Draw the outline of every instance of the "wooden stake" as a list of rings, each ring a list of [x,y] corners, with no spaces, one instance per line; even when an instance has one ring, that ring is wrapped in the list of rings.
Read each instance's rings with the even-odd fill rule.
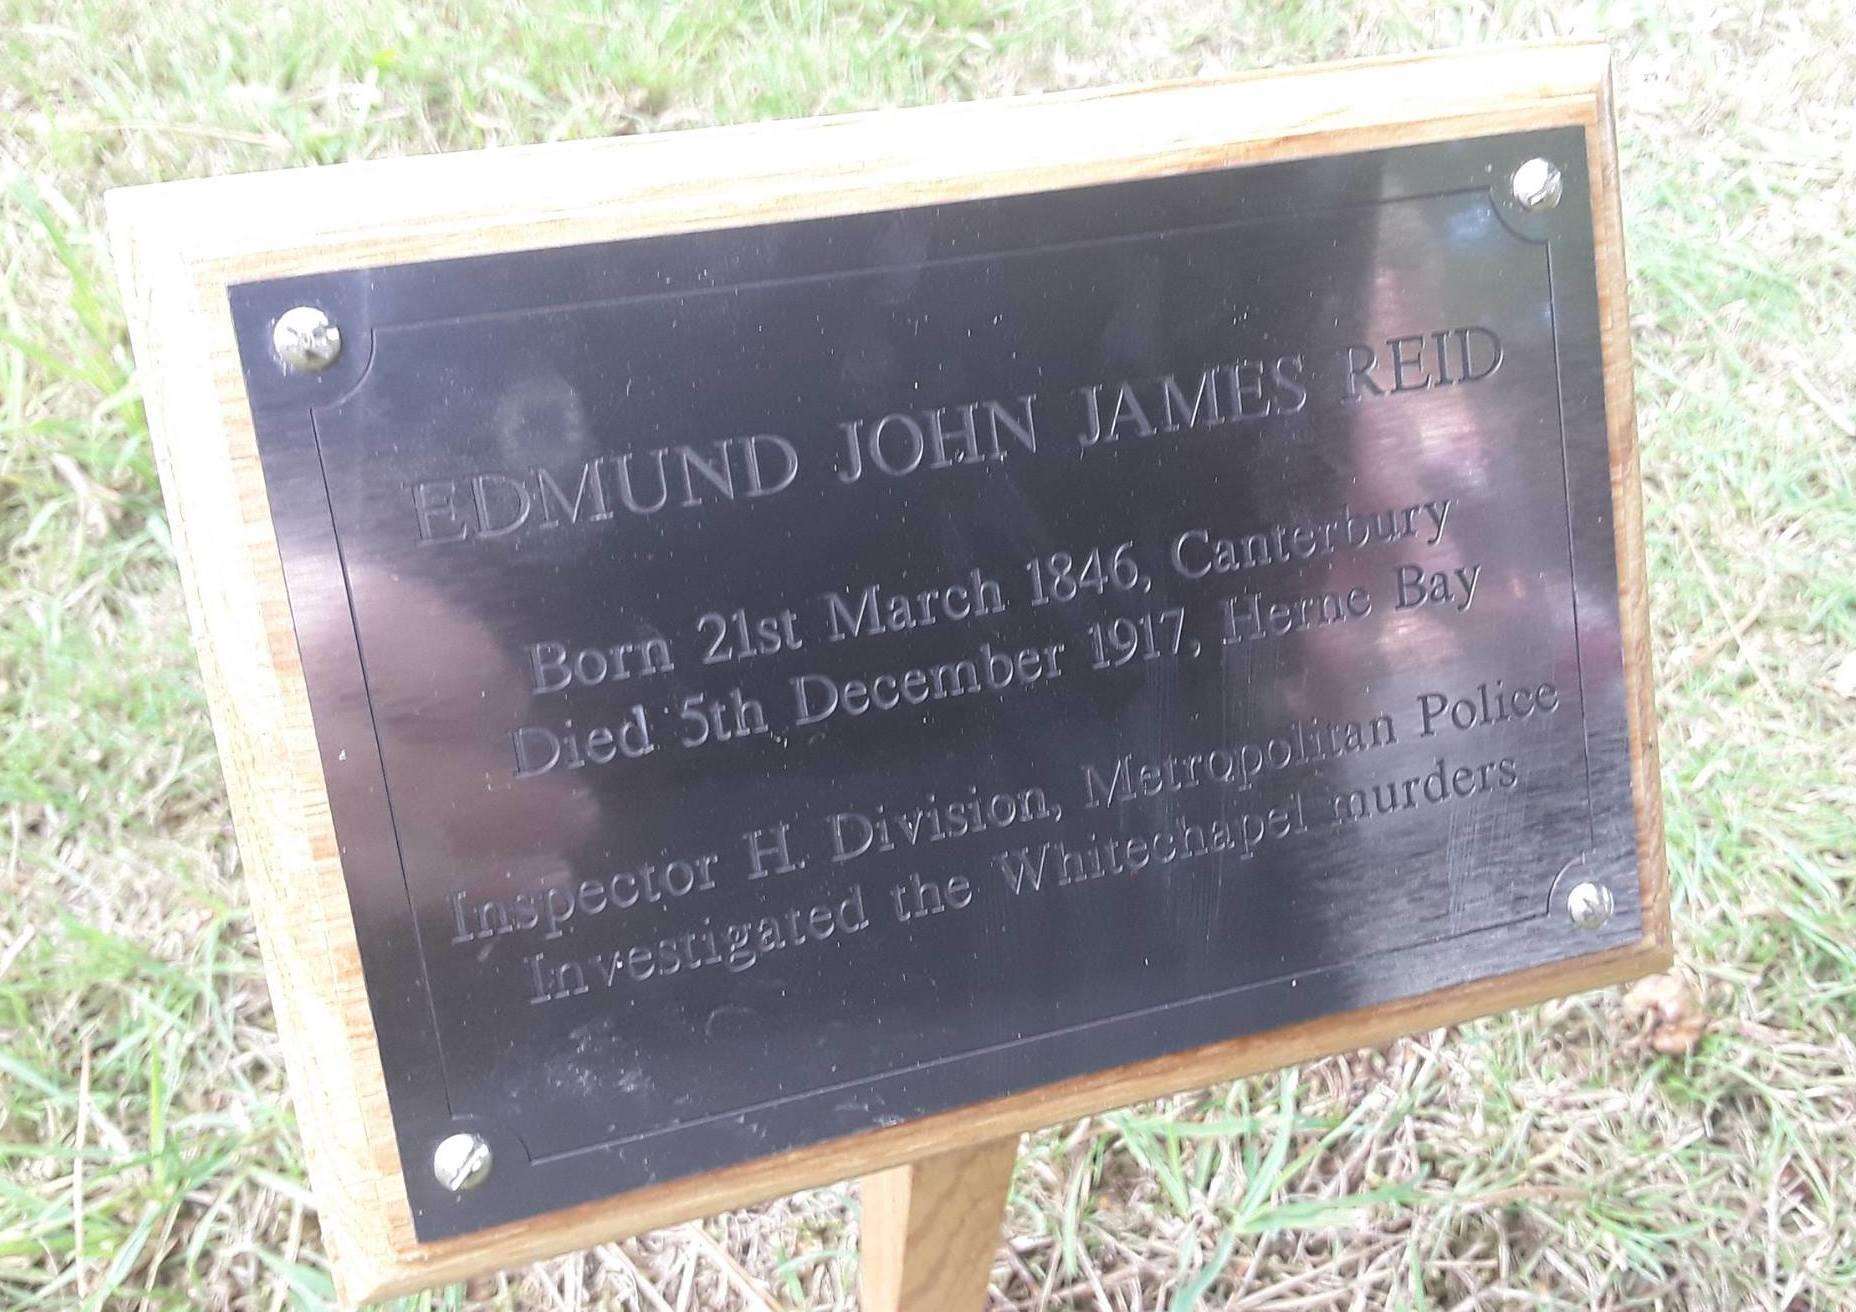
[[[1004,1212],[1017,1154],[1017,1136],[975,1145],[861,1177],[861,1283],[863,1312],[979,1312],[984,1302],[992,1262],[1000,1243]]]

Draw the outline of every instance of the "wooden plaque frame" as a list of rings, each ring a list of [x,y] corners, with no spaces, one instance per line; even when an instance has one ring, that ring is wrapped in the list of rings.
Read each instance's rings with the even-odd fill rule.
[[[192,181],[118,190],[109,196],[111,230],[177,550],[321,1219],[342,1298],[359,1302],[522,1262],[857,1175],[869,1175],[866,1231],[889,1236],[865,1264],[869,1297],[895,1307],[946,1293],[912,1287],[903,1245],[938,1222],[922,1211],[921,1190],[938,1178],[964,1193],[970,1175],[1002,1199],[999,1164],[1018,1133],[1110,1107],[1252,1073],[1654,971],[1671,960],[1618,187],[1607,49],[1585,43],[1370,61],[1221,80]],[[228,304],[227,287],[257,279],[968,199],[1562,125],[1587,129],[1644,933],[1633,946],[1091,1074],[1049,1087],[675,1181],[450,1240],[418,1243],[406,1201],[378,1050]],[[945,1172],[904,1168],[933,1159]]]

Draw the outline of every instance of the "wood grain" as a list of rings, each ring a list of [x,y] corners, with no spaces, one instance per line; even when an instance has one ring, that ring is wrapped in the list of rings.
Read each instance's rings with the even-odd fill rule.
[[[883,1168],[924,1160],[1108,1107],[1276,1067],[1659,969],[1670,955],[1616,168],[1605,48],[1567,45],[1385,60],[1197,83],[184,182],[116,191],[109,198],[111,230],[175,542],[326,1243],[343,1299],[363,1301],[529,1260]],[[1566,124],[1584,125],[1590,147],[1645,926],[1633,947],[1081,1077],[1036,1091],[676,1181],[453,1240],[420,1244],[413,1235],[347,897],[228,309],[228,285],[272,277],[963,199]]]
[[[861,1182],[861,1300],[863,1312],[975,1312],[982,1307],[992,1262],[1001,1242],[1001,1226],[1018,1150],[1018,1135],[966,1147],[865,1176]]]
[[[1670,920],[1648,587],[1646,574],[1639,446],[1636,422],[1621,197],[1618,174],[1612,77],[1608,61],[1597,91],[1596,117],[1587,134],[1592,200],[1601,342],[1620,604],[1634,804],[1645,939],[1667,962],[1673,955]]]

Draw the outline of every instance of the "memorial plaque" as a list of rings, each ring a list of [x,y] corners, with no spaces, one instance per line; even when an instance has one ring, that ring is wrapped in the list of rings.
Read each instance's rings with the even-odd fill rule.
[[[434,1238],[1261,1029],[1633,940],[1640,935],[1593,257],[1581,130],[1558,129],[953,204],[243,284],[231,300],[404,1157],[464,1129],[487,1139],[496,1165],[479,1189],[453,1194],[423,1171],[407,1175],[419,1235]],[[296,305],[322,308],[349,346],[315,376],[280,369],[272,326]],[[1510,194],[1517,166],[1563,160],[1564,199],[1530,214]],[[1575,880],[1609,889],[1616,914],[1587,932],[1558,906]]]
[[[1343,1013],[1358,1014],[1578,958],[1635,964],[1662,933],[1656,884],[1639,879],[1645,829],[1636,619],[1623,608],[1616,480],[1589,120],[1098,181],[629,237],[225,279],[237,357],[416,1242],[439,1240],[751,1163]]]

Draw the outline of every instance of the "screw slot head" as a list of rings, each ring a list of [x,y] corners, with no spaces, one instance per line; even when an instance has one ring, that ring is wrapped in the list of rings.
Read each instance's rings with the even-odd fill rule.
[[[1567,901],[1567,911],[1574,925],[1583,930],[1596,930],[1608,922],[1614,911],[1614,899],[1609,889],[1602,885],[1589,881],[1579,883],[1570,890]]]
[[[297,306],[281,315],[273,326],[272,341],[278,357],[291,373],[320,373],[335,363],[342,350],[342,333],[322,309],[310,306]]]
[[[1522,163],[1511,176],[1511,191],[1517,203],[1527,212],[1538,212],[1554,208],[1563,196],[1563,175],[1557,166],[1544,158],[1533,158]]]
[[[465,1132],[451,1135],[439,1142],[433,1153],[433,1173],[443,1187],[455,1193],[471,1190],[481,1184],[489,1175],[493,1161],[493,1154],[487,1141],[477,1134]]]

